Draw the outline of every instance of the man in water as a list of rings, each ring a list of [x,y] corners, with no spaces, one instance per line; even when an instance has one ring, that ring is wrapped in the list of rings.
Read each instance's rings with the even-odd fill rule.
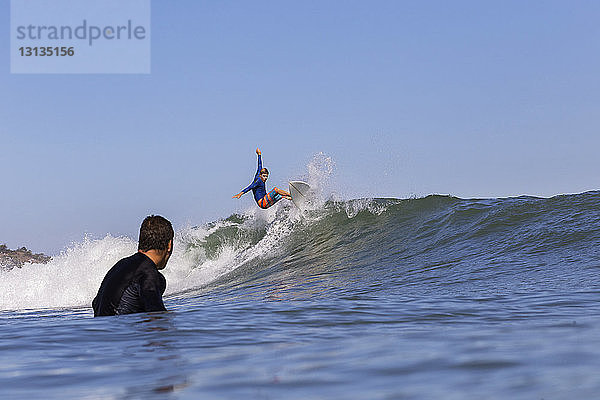
[[[291,197],[290,193],[275,187],[268,193],[266,191],[265,183],[268,178],[269,172],[266,168],[262,168],[261,151],[257,147],[256,152],[258,156],[258,166],[256,174],[252,183],[247,187],[232,197],[238,199],[250,190],[252,190],[254,195],[255,200],[260,208],[267,209],[273,205],[283,197],[291,201]]]
[[[167,311],[161,298],[166,288],[166,278],[158,271],[165,268],[172,252],[174,232],[171,223],[163,217],[153,215],[145,218],[140,227],[138,252],[117,262],[107,273],[92,304],[94,311],[94,316],[103,316],[155,311]]]

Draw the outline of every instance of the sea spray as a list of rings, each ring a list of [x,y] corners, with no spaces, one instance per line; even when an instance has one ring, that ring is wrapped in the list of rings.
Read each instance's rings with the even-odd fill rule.
[[[336,164],[332,158],[321,152],[314,155],[310,162],[307,165],[307,170],[308,174],[307,178],[307,182],[315,193],[319,195],[320,198],[324,199],[330,197],[333,191],[332,187]]]
[[[26,264],[21,268],[0,272],[0,309],[7,310],[38,308],[54,308],[80,306],[89,304],[109,268],[121,258],[133,253],[137,247],[135,242],[128,238],[107,235],[101,239],[91,239],[87,237],[80,243],[76,243],[50,260],[47,264]]]

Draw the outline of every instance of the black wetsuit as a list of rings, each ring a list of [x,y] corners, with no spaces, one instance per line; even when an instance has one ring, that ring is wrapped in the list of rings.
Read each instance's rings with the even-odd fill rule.
[[[166,311],[162,298],[164,292],[166,288],[166,279],[158,270],[153,261],[147,256],[139,252],[131,256],[123,259],[118,262],[108,271],[92,304],[94,311],[94,316],[103,316],[154,311]]]

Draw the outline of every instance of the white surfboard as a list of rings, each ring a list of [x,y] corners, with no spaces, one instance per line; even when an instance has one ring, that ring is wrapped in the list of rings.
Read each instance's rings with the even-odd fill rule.
[[[306,182],[300,181],[289,181],[289,192],[292,198],[292,202],[302,211],[306,210],[310,202],[311,190],[310,186]]]

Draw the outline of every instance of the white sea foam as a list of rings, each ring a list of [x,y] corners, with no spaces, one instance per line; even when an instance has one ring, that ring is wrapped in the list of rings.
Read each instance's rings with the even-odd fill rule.
[[[38,308],[54,308],[89,305],[99,286],[106,272],[118,259],[134,253],[137,244],[129,238],[115,237],[108,235],[101,239],[94,240],[86,238],[80,243],[75,244],[55,257],[48,264],[26,264],[22,267],[0,272],[0,309],[7,310]]]
[[[378,203],[372,199],[368,198],[358,199],[349,201],[341,202],[340,203],[348,218],[352,219],[358,215],[361,211],[367,211],[372,214],[377,215],[381,215],[388,208],[384,205]]]

